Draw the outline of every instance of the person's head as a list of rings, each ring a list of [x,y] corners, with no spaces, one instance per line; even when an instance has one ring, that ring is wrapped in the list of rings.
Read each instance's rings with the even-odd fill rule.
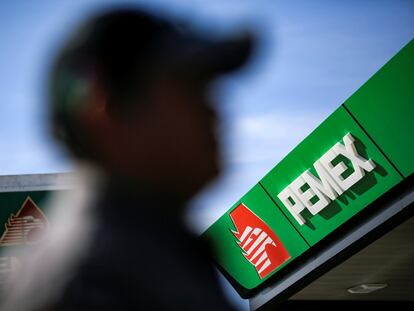
[[[102,13],[89,19],[73,34],[58,55],[51,72],[50,101],[51,122],[54,133],[68,148],[76,158],[94,163],[110,176],[148,184],[154,187],[163,188],[189,195],[193,194],[219,173],[219,156],[215,134],[216,118],[209,96],[209,88],[213,80],[223,74],[233,71],[245,63],[252,50],[252,38],[248,35],[225,39],[209,38],[186,27],[136,9],[123,8]]]

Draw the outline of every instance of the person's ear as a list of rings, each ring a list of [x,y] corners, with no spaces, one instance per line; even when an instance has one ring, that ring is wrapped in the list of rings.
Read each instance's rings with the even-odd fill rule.
[[[79,120],[81,127],[85,133],[86,136],[89,136],[91,142],[97,143],[97,148],[99,148],[98,146],[105,138],[109,138],[108,135],[111,135],[112,130],[112,126],[110,118],[107,113],[106,104],[107,106],[107,97],[105,93],[100,85],[94,81],[89,81],[89,87],[88,94],[86,99],[87,103],[79,114]]]

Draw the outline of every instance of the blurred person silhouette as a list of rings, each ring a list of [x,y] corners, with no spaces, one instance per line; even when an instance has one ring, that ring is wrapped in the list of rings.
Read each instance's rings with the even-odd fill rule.
[[[50,116],[52,132],[69,150],[78,164],[82,182],[77,192],[60,195],[50,202],[53,214],[47,241],[27,256],[16,276],[2,310],[55,310],[59,311],[110,310],[233,310],[220,288],[216,273],[209,259],[209,246],[189,231],[182,217],[188,201],[220,173],[220,156],[215,129],[217,121],[210,94],[211,85],[218,77],[239,70],[251,57],[255,42],[251,34],[243,32],[228,37],[207,35],[187,25],[136,8],[118,8],[96,14],[74,31],[57,55],[50,76]]]

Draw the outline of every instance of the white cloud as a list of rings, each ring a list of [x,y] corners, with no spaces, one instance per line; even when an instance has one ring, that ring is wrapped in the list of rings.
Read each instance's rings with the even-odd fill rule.
[[[312,113],[308,111],[277,111],[265,114],[242,116],[234,120],[234,125],[230,128],[231,132],[226,139],[227,139],[230,146],[227,151],[228,161],[230,165],[245,165],[264,164],[270,161],[275,164],[306,136],[323,120],[319,112]]]

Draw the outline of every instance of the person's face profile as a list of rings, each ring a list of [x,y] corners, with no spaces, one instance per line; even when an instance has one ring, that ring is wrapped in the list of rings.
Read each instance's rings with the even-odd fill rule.
[[[191,179],[191,183],[195,185],[202,184],[216,176],[219,170],[218,163],[218,149],[217,138],[215,134],[217,122],[216,111],[214,111],[211,100],[210,91],[211,81],[203,80],[183,80],[172,77],[160,83],[160,90],[155,89],[157,101],[155,115],[162,139],[163,151],[165,157],[164,161],[170,162],[171,167],[177,168],[175,174],[182,176],[182,180]]]
[[[219,174],[219,153],[216,132],[217,118],[210,97],[211,80],[203,80],[180,79],[173,76],[163,77],[155,80],[149,88],[143,107],[138,108],[129,112],[125,119],[110,121],[114,123],[110,132],[113,148],[107,148],[108,153],[113,153],[124,168],[123,171],[138,177],[142,174],[160,183],[169,184],[178,191],[194,193]],[[142,103],[137,102],[137,108]]]

